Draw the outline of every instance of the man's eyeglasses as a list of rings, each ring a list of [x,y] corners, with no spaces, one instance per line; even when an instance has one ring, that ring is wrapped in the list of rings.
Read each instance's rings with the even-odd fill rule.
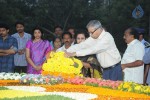
[[[93,35],[95,31],[98,31],[96,30],[100,28],[99,27],[97,28],[92,32],[89,32],[89,34]]]

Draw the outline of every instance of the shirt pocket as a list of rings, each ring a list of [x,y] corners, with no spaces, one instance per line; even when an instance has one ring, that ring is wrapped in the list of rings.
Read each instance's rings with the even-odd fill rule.
[[[134,62],[135,61],[134,52],[127,52],[124,54],[124,58],[126,59],[126,62],[131,63],[129,62]]]

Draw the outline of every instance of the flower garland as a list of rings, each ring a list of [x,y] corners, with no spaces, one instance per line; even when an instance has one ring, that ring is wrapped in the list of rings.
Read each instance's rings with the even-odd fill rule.
[[[114,100],[121,100],[119,99],[128,100],[138,100],[140,99],[145,100],[149,100],[150,98],[149,94],[150,96],[150,87],[148,86],[144,86],[136,83],[130,82],[114,81],[108,80],[104,80],[93,78],[85,78],[81,77],[69,78],[66,80],[62,80],[64,79],[60,77],[48,76],[37,75],[29,74],[30,75],[26,75],[22,76],[21,81],[25,82],[29,82],[28,81],[34,86],[41,86],[45,88],[47,92],[55,92],[53,91],[62,92],[79,92],[96,94],[98,95],[98,99],[107,100],[109,99]],[[0,86],[18,85],[22,85],[19,82],[19,80],[0,80]],[[59,84],[57,85],[54,84]],[[107,87],[105,88],[102,87]],[[133,93],[130,92],[135,92]],[[65,84],[66,83],[68,84]],[[127,92],[124,92],[125,91]]]
[[[45,75],[45,70],[47,74],[48,73],[53,75],[66,76],[64,77],[69,76],[73,77],[76,76],[82,76],[81,71],[82,66],[82,62],[79,60],[75,58],[67,58],[64,56],[64,52],[55,52],[57,53],[52,52],[51,54],[50,52],[50,57],[51,58],[47,59],[47,62],[43,64],[42,68],[44,72],[41,73],[44,75]]]
[[[26,84],[31,84],[29,85],[34,84],[46,84],[48,85],[51,84],[49,85],[61,83],[63,82],[63,78],[61,77],[51,76],[49,75],[45,76],[38,74],[28,74],[24,76],[20,79],[20,81],[21,83]]]
[[[133,93],[129,92],[125,92],[117,90],[113,90],[99,87],[92,87],[94,88],[90,88],[90,89],[86,91],[94,94],[97,94],[98,96],[99,97],[94,100],[149,100],[150,98],[150,96],[149,96],[142,94]]]
[[[65,84],[58,84],[60,85],[55,85],[51,86],[47,85],[40,85],[45,88],[46,88],[46,92],[54,92],[52,91],[61,92],[81,92],[86,93],[86,91],[90,88],[92,87],[84,85],[79,85]]]
[[[4,86],[15,85],[20,85],[19,78],[20,80],[22,76],[27,75],[24,73],[21,74],[17,73],[9,73],[1,72],[0,75],[0,86]]]
[[[122,82],[123,81],[117,81],[105,80],[93,78],[87,78],[75,77],[77,78],[67,79],[68,84],[69,83],[72,84],[76,84],[80,85],[78,84],[83,85],[87,85],[99,87],[111,88],[112,89],[117,89],[118,87]]]
[[[21,79],[22,76],[27,74],[23,73],[20,73],[22,74],[16,73],[9,73],[1,72],[0,75],[0,80],[17,80]]]
[[[139,94],[127,92],[125,92],[117,90],[113,90],[99,87],[88,86],[82,85],[76,85],[66,84],[62,84],[60,85],[54,85],[52,86],[44,85],[41,87],[45,87],[47,92],[51,92],[55,91],[60,92],[58,91],[63,92],[61,91],[66,92],[78,92],[76,91],[81,92],[88,93],[97,94],[98,96],[99,97],[93,100],[149,100],[150,98],[150,96],[145,95],[143,94]]]
[[[0,86],[11,86],[11,85],[15,86],[18,85],[16,86],[20,85],[20,81],[18,80],[0,80]]]
[[[132,82],[124,82],[118,86],[118,90],[132,92],[141,94],[145,94],[150,95],[150,87],[149,86],[145,86]]]

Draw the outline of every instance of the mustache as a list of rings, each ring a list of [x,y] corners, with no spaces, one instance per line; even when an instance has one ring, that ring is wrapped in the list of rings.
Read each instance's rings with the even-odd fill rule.
[[[69,43],[69,41],[65,41],[65,43]]]

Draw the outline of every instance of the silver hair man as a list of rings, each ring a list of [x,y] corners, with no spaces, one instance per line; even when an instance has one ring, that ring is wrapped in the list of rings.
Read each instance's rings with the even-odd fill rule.
[[[122,80],[122,72],[121,65],[120,60],[121,62],[121,57],[119,52],[116,46],[114,39],[110,33],[105,31],[102,26],[100,22],[97,20],[91,20],[87,25],[88,32],[90,36],[90,37],[83,42],[72,46],[69,49],[68,48],[66,53],[65,51],[65,55],[68,57],[79,56],[85,56],[89,55],[96,54],[96,56],[99,62],[104,70],[103,71],[103,79],[108,80],[114,80],[114,81],[118,80]]]
[[[101,28],[102,28],[102,26],[100,22],[101,21],[96,20],[92,20],[87,24],[86,28],[88,29],[89,27],[93,27],[94,29]]]

